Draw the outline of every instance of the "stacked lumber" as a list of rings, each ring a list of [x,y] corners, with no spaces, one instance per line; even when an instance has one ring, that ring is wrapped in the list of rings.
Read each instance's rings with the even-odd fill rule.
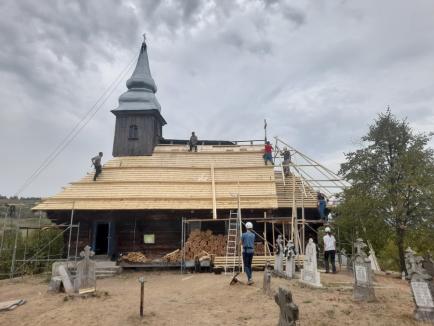
[[[274,264],[275,256],[264,256],[260,254],[253,256],[252,265],[252,267],[256,267],[260,268],[265,267],[266,263],[268,262],[272,267]],[[224,256],[216,256],[213,261],[215,267],[220,267],[224,268],[224,267],[226,263],[226,257]],[[295,263],[299,266],[303,266],[304,262],[304,255],[297,255],[295,258]],[[237,264],[240,262],[236,259],[235,264]],[[284,265],[285,262],[285,258],[282,258],[283,262]]]
[[[197,230],[193,230],[190,234],[185,244],[184,251],[185,249],[185,258],[189,260],[202,257],[208,255],[224,255],[226,248],[226,237],[222,235],[214,235],[211,230],[203,231]]]
[[[127,254],[122,256],[122,260],[131,263],[144,263],[149,261],[149,260],[143,253],[139,252],[128,252]]]
[[[197,230],[193,230],[190,234],[185,244],[184,249],[178,249],[165,255],[162,259],[167,262],[180,262],[185,250],[185,259],[190,260],[199,259],[200,261],[207,260],[211,260],[215,256],[226,256],[226,247],[227,237],[223,235],[214,235],[211,230],[203,231]],[[255,254],[262,255],[264,252],[264,247],[263,243],[255,243]]]

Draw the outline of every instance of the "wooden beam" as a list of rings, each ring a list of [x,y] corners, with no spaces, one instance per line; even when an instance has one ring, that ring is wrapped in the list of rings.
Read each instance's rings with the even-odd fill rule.
[[[212,191],[213,209],[213,219],[217,219],[217,210],[216,195],[215,180],[214,165],[212,162],[211,167],[211,173]]]

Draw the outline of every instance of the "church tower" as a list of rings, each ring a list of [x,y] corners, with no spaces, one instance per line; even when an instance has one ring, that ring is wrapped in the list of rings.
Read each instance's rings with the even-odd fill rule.
[[[113,157],[126,156],[131,156],[152,155],[154,148],[162,137],[162,127],[166,122],[160,113],[161,107],[155,95],[157,88],[150,71],[148,58],[146,42],[144,38],[140,51],[136,67],[131,77],[126,83],[128,90],[119,97],[119,106],[115,109],[111,111],[116,117],[115,131],[113,149]]]

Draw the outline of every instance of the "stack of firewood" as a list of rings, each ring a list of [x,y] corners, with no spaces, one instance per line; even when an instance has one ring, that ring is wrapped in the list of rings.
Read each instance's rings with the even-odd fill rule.
[[[226,236],[220,235],[213,235],[212,231],[208,230],[204,232],[197,230],[193,230],[190,234],[184,248],[185,254],[186,259],[195,259],[196,257],[200,258],[204,255],[203,251],[210,255],[215,255],[220,256],[225,255],[226,245]]]
[[[122,260],[126,261],[130,263],[144,263],[149,261],[149,260],[143,253],[139,252],[128,252],[127,254],[122,256]]]
[[[164,256],[162,260],[169,262],[180,262],[185,250],[185,259],[190,260],[198,258],[200,260],[212,259],[213,256],[226,256],[226,236],[222,235],[215,235],[209,230],[205,231],[193,230],[190,234],[186,242],[183,250],[178,249]],[[255,254],[260,255],[264,255],[264,247],[263,243],[255,243]]]

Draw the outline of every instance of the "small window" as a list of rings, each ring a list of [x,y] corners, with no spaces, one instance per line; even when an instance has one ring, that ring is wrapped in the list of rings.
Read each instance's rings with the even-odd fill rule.
[[[155,234],[144,234],[144,244],[155,244]]]
[[[138,129],[137,125],[130,125],[129,130],[129,135],[128,139],[133,140],[137,140],[138,138]]]

